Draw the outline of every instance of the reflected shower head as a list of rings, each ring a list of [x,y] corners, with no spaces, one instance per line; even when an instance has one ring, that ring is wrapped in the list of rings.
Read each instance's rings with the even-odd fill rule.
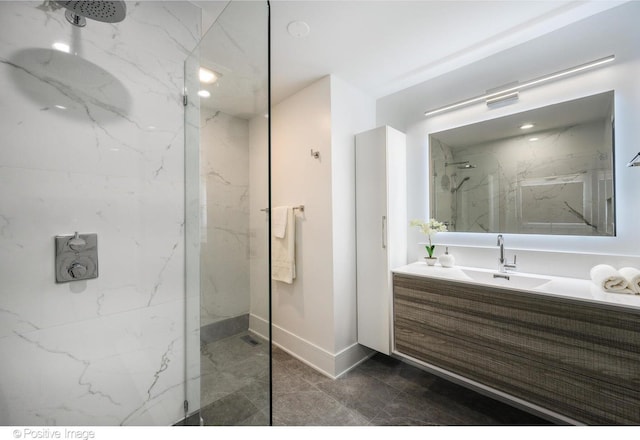
[[[76,26],[81,27],[85,26],[86,22],[85,18],[107,23],[114,23],[123,21],[126,15],[126,5],[124,1],[68,1],[54,0],[54,2],[66,8],[65,16],[69,22]]]
[[[474,165],[472,165],[468,162],[470,161],[460,161],[462,162],[445,163],[445,167],[451,166],[454,165],[458,165],[457,168],[458,169],[471,169],[477,167]]]

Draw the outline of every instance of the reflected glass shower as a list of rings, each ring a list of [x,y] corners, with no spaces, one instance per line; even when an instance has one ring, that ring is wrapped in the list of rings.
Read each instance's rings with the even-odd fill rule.
[[[227,5],[185,63],[186,113],[186,148],[185,169],[186,191],[187,349],[187,399],[190,417],[205,425],[270,425],[270,335],[268,233],[269,110],[268,22],[268,2],[232,1]]]

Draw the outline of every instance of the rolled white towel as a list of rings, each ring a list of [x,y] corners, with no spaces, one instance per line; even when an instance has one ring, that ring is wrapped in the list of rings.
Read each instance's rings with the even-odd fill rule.
[[[604,264],[600,264],[593,267],[590,271],[590,275],[593,282],[604,290],[610,292],[627,293],[631,293],[627,281],[616,269],[609,265]]]
[[[628,284],[628,288],[630,288],[636,294],[640,294],[640,270],[632,267],[622,267],[618,272],[624,277]]]

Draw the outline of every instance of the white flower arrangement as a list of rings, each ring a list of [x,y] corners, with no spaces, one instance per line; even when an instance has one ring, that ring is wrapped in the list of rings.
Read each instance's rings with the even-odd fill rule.
[[[447,226],[443,223],[436,220],[432,218],[427,222],[420,220],[415,219],[410,221],[410,226],[414,227],[418,227],[423,234],[427,235],[429,241],[429,245],[425,247],[429,256],[429,258],[433,258],[433,254],[435,247],[432,243],[432,236],[439,232],[448,232]]]

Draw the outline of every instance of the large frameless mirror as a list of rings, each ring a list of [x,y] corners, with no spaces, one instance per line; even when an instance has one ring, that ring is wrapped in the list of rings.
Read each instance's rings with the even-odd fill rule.
[[[430,156],[431,216],[446,223],[450,231],[527,234],[606,236],[615,235],[614,158],[614,91],[603,93],[436,133],[429,134]]]

